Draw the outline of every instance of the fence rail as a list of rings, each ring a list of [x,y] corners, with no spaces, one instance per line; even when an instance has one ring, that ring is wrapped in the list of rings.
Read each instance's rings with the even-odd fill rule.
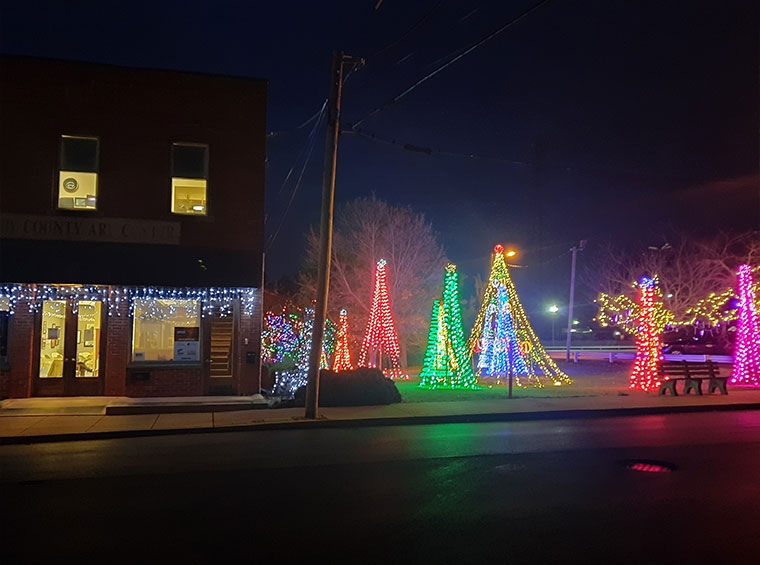
[[[575,363],[582,359],[608,359],[611,364],[616,360],[632,360],[635,356],[635,348],[627,348],[609,349],[604,347],[592,348],[573,347],[570,352]],[[695,355],[673,354],[665,354],[664,359],[668,361],[681,361],[704,362],[711,360],[715,363],[722,364],[731,364],[733,361],[733,357],[729,355]],[[547,348],[547,351],[552,358],[559,359],[565,358],[566,354],[566,349],[562,350]]]

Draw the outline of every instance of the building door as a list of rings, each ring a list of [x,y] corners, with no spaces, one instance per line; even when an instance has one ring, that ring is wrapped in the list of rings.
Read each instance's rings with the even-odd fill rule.
[[[238,305],[234,304],[233,311],[224,316],[217,312],[208,318],[208,331],[205,332],[208,337],[205,350],[208,352],[207,365],[208,376],[206,390],[206,394],[217,395],[234,395],[237,391],[235,375],[235,328],[238,317]]]
[[[92,301],[44,300],[40,311],[38,350],[38,366],[34,380],[34,393],[38,396],[89,396],[102,394],[102,382],[104,331],[104,309],[101,301]]]

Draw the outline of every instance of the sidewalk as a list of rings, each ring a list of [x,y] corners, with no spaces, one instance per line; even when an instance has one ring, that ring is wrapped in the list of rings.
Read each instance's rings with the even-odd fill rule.
[[[404,402],[387,406],[321,407],[319,420],[304,420],[304,408],[269,409],[253,407],[265,405],[265,400],[258,395],[251,397],[203,397],[138,399],[119,397],[44,399],[13,399],[0,402],[0,444],[116,438],[183,433],[205,433],[219,431],[291,429],[322,427],[342,427],[526,420],[568,418],[591,418],[702,411],[760,409],[760,390],[731,389],[728,395],[681,396],[675,397],[639,392],[618,395],[524,398],[430,402]]]

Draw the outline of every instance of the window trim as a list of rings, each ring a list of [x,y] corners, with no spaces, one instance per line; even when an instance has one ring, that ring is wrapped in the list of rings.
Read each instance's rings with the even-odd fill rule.
[[[130,315],[131,321],[131,326],[129,334],[129,343],[127,369],[164,368],[202,368],[204,364],[204,342],[203,301],[199,299],[166,298],[163,300],[183,300],[196,301],[198,305],[199,345],[199,359],[195,361],[152,360],[136,361],[134,359],[135,317],[134,312]],[[133,300],[142,300],[147,298],[136,298]]]
[[[100,192],[100,168],[101,140],[99,135],[90,134],[60,133],[58,137],[58,154],[55,178],[53,185],[53,208],[56,212],[91,213],[95,213],[99,211]],[[71,171],[74,172],[91,173],[96,175],[96,202],[94,208],[68,208],[60,206],[60,200],[61,196],[60,192],[61,172],[69,169],[63,169],[63,138],[92,139],[96,141],[95,165],[95,171]]]
[[[183,141],[173,141],[170,145],[169,205],[169,210],[172,215],[187,217],[207,218],[210,214],[209,196],[210,174],[210,147],[208,143]],[[202,180],[206,180],[205,193],[205,209],[203,213],[194,213],[178,212],[174,211],[174,196],[173,179],[179,179]],[[205,148],[203,165],[204,173],[204,177],[175,176],[174,163],[174,146]]]

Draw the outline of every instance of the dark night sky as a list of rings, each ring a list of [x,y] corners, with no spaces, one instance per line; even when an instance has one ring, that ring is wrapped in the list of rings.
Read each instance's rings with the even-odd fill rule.
[[[566,300],[569,264],[567,249],[578,239],[652,240],[664,222],[704,231],[757,228],[760,221],[758,201],[758,32],[760,21],[755,1],[705,2],[589,0],[585,1],[552,0],[494,39],[420,86],[404,99],[360,124],[367,132],[436,150],[432,156],[346,134],[341,137],[336,202],[375,192],[382,198],[423,211],[441,234],[449,256],[465,275],[486,274],[490,248],[499,241],[516,244],[529,268],[516,275],[519,291],[526,293],[529,312],[545,302]],[[102,2],[3,2],[0,35],[5,53],[266,78],[269,82],[268,130],[283,133],[268,140],[268,233],[273,232],[290,198],[291,184],[280,191],[282,181],[304,146],[309,128],[293,129],[317,111],[327,94],[332,49],[367,58],[367,66],[349,78],[344,89],[344,126],[359,119],[436,68],[442,60],[481,39],[536,1],[385,0],[376,12],[374,0],[303,2],[184,1],[130,2],[115,6]],[[304,231],[318,221],[325,133],[321,131],[284,229],[268,253],[269,280],[298,271]],[[441,155],[438,151],[477,155],[473,158]]]

